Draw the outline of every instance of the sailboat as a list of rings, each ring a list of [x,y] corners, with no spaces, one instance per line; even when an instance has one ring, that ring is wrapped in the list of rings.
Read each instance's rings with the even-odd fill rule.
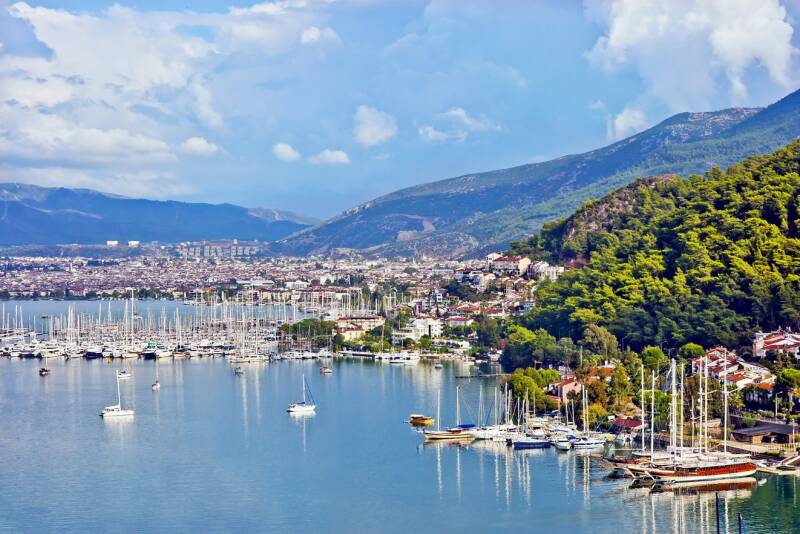
[[[436,420],[437,426],[436,430],[423,430],[422,432],[426,441],[470,441],[476,439],[469,431],[474,425],[460,425],[459,394],[459,388],[456,386],[456,426],[441,430],[440,425],[440,390],[437,395],[437,409]]]
[[[311,392],[306,383],[304,373],[302,376],[302,401],[297,403],[292,403],[288,405],[287,412],[292,413],[305,414],[314,413],[316,407]],[[311,399],[310,404],[306,399],[306,392],[308,389],[308,394]]]
[[[121,395],[120,391],[119,378],[116,379],[118,398],[118,402],[117,404],[105,407],[100,413],[99,415],[104,418],[115,417],[134,416],[134,410],[127,409],[129,410],[122,409],[121,404]]]
[[[582,388],[583,418],[583,431],[573,442],[573,448],[576,450],[593,450],[598,449],[604,446],[605,440],[602,435],[596,432],[592,432],[588,431],[587,412],[588,414],[588,398],[586,388]]]
[[[151,385],[151,389],[152,391],[156,391],[160,390],[161,385],[160,384],[158,372],[158,360],[156,359],[155,367],[156,369],[156,375],[155,382]]]

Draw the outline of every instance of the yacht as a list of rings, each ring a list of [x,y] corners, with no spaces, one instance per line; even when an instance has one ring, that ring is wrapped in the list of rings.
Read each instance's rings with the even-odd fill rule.
[[[130,417],[134,415],[134,410],[128,409],[123,409],[121,405],[121,396],[120,391],[119,380],[118,378],[116,382],[117,386],[118,400],[117,404],[105,407],[100,413],[100,416],[105,418],[126,417]]]
[[[310,391],[307,386],[304,375],[302,375],[302,401],[289,404],[286,412],[300,414],[307,414],[314,413],[316,406]],[[311,402],[307,402],[306,397],[306,392],[308,389],[308,394],[311,399]]]

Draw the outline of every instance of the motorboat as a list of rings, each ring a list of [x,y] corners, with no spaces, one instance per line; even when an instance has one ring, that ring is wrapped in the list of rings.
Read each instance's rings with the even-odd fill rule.
[[[50,372],[49,368],[43,367],[42,367],[38,370],[38,374],[41,376],[46,376],[50,374]]]
[[[123,370],[119,370],[116,372],[116,376],[118,380],[124,380],[128,379],[132,376],[130,372],[126,369],[121,369]]]
[[[333,369],[332,368],[327,366],[324,366],[319,368],[319,370],[321,374],[325,375],[329,375],[333,373]]]
[[[411,414],[409,417],[409,422],[412,426],[423,427],[428,426],[432,426],[435,422],[434,418],[421,414]]]

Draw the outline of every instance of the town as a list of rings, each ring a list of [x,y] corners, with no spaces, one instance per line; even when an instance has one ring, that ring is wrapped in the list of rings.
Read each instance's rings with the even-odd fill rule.
[[[757,444],[756,453],[794,443],[794,419],[800,411],[800,373],[792,366],[800,357],[800,335],[787,330],[755,333],[751,348],[689,345],[681,347],[645,347],[640,357],[623,347],[604,329],[588,332],[577,342],[524,328],[525,315],[535,308],[536,287],[558,280],[565,267],[523,257],[491,253],[482,259],[450,260],[421,258],[378,259],[349,254],[307,258],[267,257],[251,244],[216,242],[140,248],[139,242],[126,245],[145,253],[112,258],[62,257],[7,257],[0,260],[0,296],[3,300],[2,342],[5,354],[37,326],[26,322],[22,301],[54,299],[69,300],[160,299],[198,306],[234,303],[270,307],[271,312],[259,315],[265,328],[247,333],[276,341],[273,357],[313,357],[316,350],[334,349],[337,353],[381,358],[383,353],[418,354],[436,360],[450,358],[504,365],[516,395],[538,400],[542,409],[565,410],[586,391],[590,421],[629,434],[646,432],[635,407],[637,366],[663,374],[672,352],[690,375],[705,374],[733,396],[732,410],[739,425],[731,436],[743,446]],[[40,319],[39,331],[66,332],[64,317],[54,326],[52,316],[48,325]],[[164,338],[164,325],[145,335],[158,339],[161,349],[178,340]],[[232,357],[244,361],[262,357],[266,346],[256,344],[249,353]],[[114,357],[141,351],[107,349],[106,356]],[[181,326],[177,314],[172,330],[190,332],[193,326]],[[545,380],[535,370],[552,369]],[[110,241],[105,247],[116,248],[120,244]],[[199,354],[191,349],[182,355]],[[667,388],[666,378],[658,387]]]

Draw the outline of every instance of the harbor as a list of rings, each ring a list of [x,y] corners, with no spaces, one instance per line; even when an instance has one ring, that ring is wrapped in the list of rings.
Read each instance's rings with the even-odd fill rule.
[[[726,485],[657,492],[648,487],[634,488],[631,480],[608,478],[613,470],[600,451],[544,449],[516,450],[504,442],[472,439],[453,443],[429,443],[407,422],[409,413],[435,414],[438,403],[443,426],[455,424],[457,390],[462,421],[479,421],[479,400],[484,400],[483,419],[504,418],[492,399],[503,397],[497,377],[462,379],[473,372],[472,363],[452,361],[439,368],[425,361],[413,366],[395,365],[363,358],[337,358],[330,361],[331,374],[318,373],[318,361],[290,360],[246,367],[240,376],[224,358],[192,358],[167,361],[59,359],[48,363],[53,372],[45,378],[37,376],[38,361],[5,357],[0,360],[0,402],[3,429],[0,447],[16,466],[0,467],[0,499],[8,505],[0,516],[0,530],[69,532],[111,524],[125,524],[125,530],[170,531],[185,528],[208,531],[228,529],[360,531],[406,531],[410,528],[516,529],[523,523],[579,532],[716,532],[717,513],[726,532],[735,532],[740,512],[749,531],[793,531],[800,527],[794,505],[798,490],[797,477],[758,474]],[[136,411],[135,418],[99,418],[96,413],[116,396],[115,375],[124,365],[130,369],[131,379],[119,381],[122,407]],[[313,394],[315,414],[286,414],[286,405],[300,400],[301,380]],[[162,384],[159,392],[150,390],[156,371]],[[410,507],[426,513],[406,514]]]

